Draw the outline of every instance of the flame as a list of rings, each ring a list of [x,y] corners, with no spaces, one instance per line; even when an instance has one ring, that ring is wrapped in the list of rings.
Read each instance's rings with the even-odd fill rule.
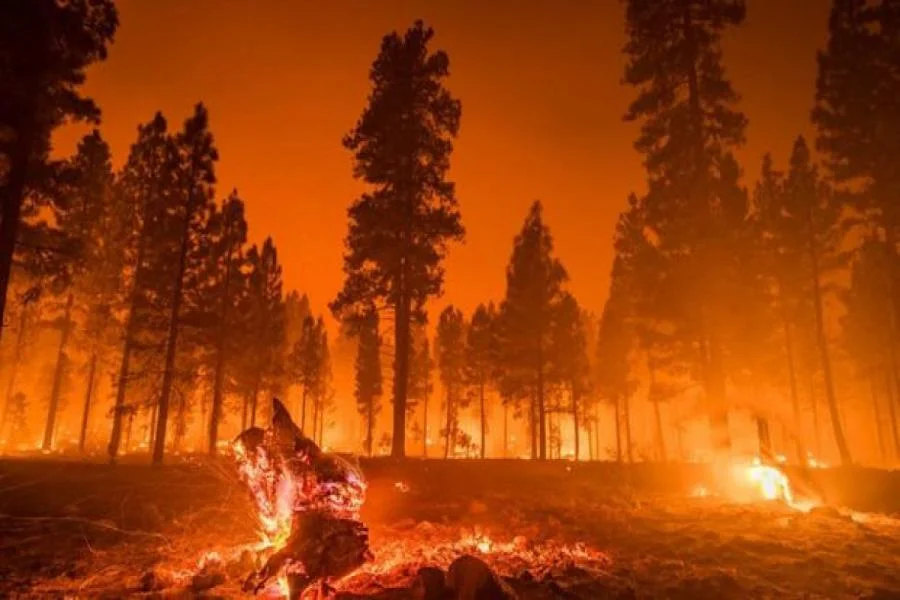
[[[536,543],[520,535],[506,541],[495,538],[479,528],[458,533],[451,527],[423,522],[414,528],[405,530],[402,534],[388,536],[374,548],[376,559],[360,568],[357,572],[340,583],[338,587],[342,591],[363,594],[386,587],[403,587],[411,584],[410,578],[419,567],[427,565],[445,569],[458,557],[467,554],[477,555],[500,575],[511,575],[527,568],[537,578],[563,565],[575,565],[586,570],[604,572],[612,561],[609,556],[582,543],[564,543],[552,540]]]
[[[829,464],[816,458],[812,453],[807,453],[807,463],[809,467],[814,468],[828,468]]]
[[[233,445],[233,452],[237,463],[239,476],[249,489],[257,509],[259,541],[253,549],[264,558],[284,548],[292,535],[294,518],[297,513],[307,511],[324,511],[338,518],[360,521],[360,511],[365,498],[366,484],[358,473],[351,471],[343,481],[320,481],[313,469],[293,469],[289,460],[298,460],[310,467],[310,457],[302,453],[288,460],[268,456],[264,444],[249,450],[238,440]],[[289,561],[277,576],[265,589],[268,594],[284,597],[290,596],[290,587],[286,571],[301,570],[303,566]]]
[[[402,493],[406,493],[410,491],[410,486],[406,483],[402,481],[399,481],[394,484],[395,489]]]
[[[697,485],[691,492],[691,496],[696,497],[704,498],[709,496],[710,494],[709,490],[705,486],[701,485]]]
[[[774,466],[762,464],[760,459],[756,456],[750,466],[745,469],[746,476],[748,481],[756,486],[764,498],[768,500],[784,500],[790,505],[793,501],[793,496],[788,478],[780,469]]]

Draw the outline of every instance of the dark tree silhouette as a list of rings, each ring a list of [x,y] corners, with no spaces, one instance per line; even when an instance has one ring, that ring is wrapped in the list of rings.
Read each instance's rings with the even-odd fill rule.
[[[52,130],[63,122],[75,120],[99,121],[99,110],[93,102],[79,93],[88,66],[106,58],[106,46],[111,42],[118,23],[116,10],[112,0],[75,0],[67,2],[52,0],[10,0],[0,4],[0,55],[4,58],[0,73],[0,137],[4,139],[0,152],[5,168],[0,180],[0,331],[1,335],[12,264],[18,238],[23,203],[28,191],[47,163]]]
[[[583,411],[582,402],[589,393],[591,386],[591,367],[588,356],[587,336],[583,311],[573,296],[567,292],[561,299],[552,337],[551,360],[551,368],[553,372],[553,380],[557,381],[569,397],[569,408],[573,421],[574,454],[577,461],[580,456],[580,429],[583,419]]]
[[[96,369],[101,346],[106,339],[113,301],[119,287],[122,265],[121,239],[118,233],[118,214],[114,205],[113,184],[110,150],[98,132],[94,131],[80,140],[75,157],[70,162],[71,182],[66,188],[66,201],[55,214],[57,225],[70,250],[62,267],[66,284],[63,293],[66,299],[62,316],[56,321],[61,331],[44,435],[43,448],[48,451],[52,445],[64,367],[70,352],[69,341],[78,334],[81,324],[89,352],[88,374],[79,446],[83,451]]]
[[[728,150],[742,143],[746,118],[732,108],[739,98],[724,75],[720,37],[726,27],[741,24],[745,13],[744,0],[629,0],[626,11],[627,36],[625,82],[638,88],[638,95],[629,108],[626,119],[641,122],[641,132],[634,146],[643,156],[649,179],[649,191],[646,198],[646,225],[653,233],[658,250],[664,257],[672,295],[667,312],[685,343],[702,349],[698,357],[715,446],[722,450],[730,446],[727,415],[725,352],[726,324],[730,316],[724,295],[735,276],[729,272],[729,196],[734,197],[723,185],[727,178]]]
[[[344,139],[344,146],[355,155],[354,175],[372,187],[349,208],[349,224],[344,261],[345,284],[330,308],[339,316],[362,311],[371,304],[384,305],[394,312],[393,416],[392,456],[404,457],[405,437],[409,375],[410,328],[414,313],[420,311],[428,297],[440,294],[444,276],[442,264],[449,243],[464,236],[453,183],[447,179],[452,142],[459,129],[461,105],[442,84],[449,73],[449,58],[443,51],[429,52],[428,45],[435,32],[418,20],[405,34],[391,33],[382,40],[381,50],[369,73],[373,86],[368,103],[355,127]]]
[[[864,2],[860,0],[833,0],[826,48],[819,54],[816,102],[812,117],[818,129],[817,148],[825,154],[827,168],[835,181],[854,193],[858,209],[871,224],[887,249],[883,288],[890,297],[892,309],[886,328],[890,335],[888,348],[892,395],[900,389],[900,373],[898,369],[898,328],[900,324],[900,270],[897,245],[900,241],[900,205],[897,201],[900,179],[896,158],[900,152],[900,111],[896,105],[900,93],[900,69],[896,68],[900,42],[896,33],[900,20],[900,12],[894,2]]]
[[[220,211],[214,213],[209,223],[211,236],[206,265],[209,270],[207,283],[214,297],[214,311],[212,318],[214,334],[206,347],[213,347],[211,359],[213,378],[213,389],[208,428],[207,445],[210,455],[217,452],[218,428],[223,415],[223,407],[228,367],[230,362],[241,355],[241,344],[246,333],[240,309],[243,303],[247,303],[245,274],[241,270],[245,260],[244,246],[247,236],[247,225],[244,215],[244,203],[234,190],[224,201]]]
[[[309,316],[304,321],[301,333],[291,353],[290,361],[293,380],[302,387],[302,397],[300,413],[300,424],[301,430],[306,431],[307,401],[314,401],[320,395],[325,384],[323,380],[323,364],[324,360],[322,339],[325,335],[324,322],[321,318],[317,320]]]
[[[895,455],[900,457],[900,435],[898,431],[898,412],[893,386],[889,347],[892,341],[891,333],[885,324],[890,322],[892,307],[885,277],[889,253],[884,242],[870,237],[863,242],[852,263],[850,287],[843,294],[843,302],[847,309],[842,321],[843,341],[848,353],[853,359],[863,381],[867,379],[872,391],[872,402],[876,432],[883,459],[885,443],[882,434],[883,420],[879,408],[879,390],[886,391],[887,419]]]
[[[218,157],[208,125],[208,115],[204,105],[198,104],[195,108],[194,113],[185,123],[183,130],[176,139],[181,162],[177,178],[179,193],[178,202],[173,205],[181,226],[174,229],[178,247],[169,311],[162,381],[157,418],[155,442],[152,452],[153,464],[162,463],[165,450],[169,408],[175,376],[175,363],[186,272],[188,268],[188,257],[192,243],[192,236],[202,227],[197,218],[205,214],[205,209],[212,200],[213,186],[215,182],[214,165]]]
[[[158,112],[151,121],[139,127],[137,140],[132,146],[127,160],[118,178],[116,193],[122,195],[121,207],[125,221],[131,220],[130,235],[127,234],[125,258],[131,272],[130,280],[125,283],[128,290],[124,310],[126,314],[120,363],[117,380],[108,453],[112,462],[116,460],[121,443],[125,413],[129,406],[127,399],[128,385],[134,382],[136,350],[150,346],[145,333],[151,326],[151,321],[161,313],[154,287],[158,282],[154,276],[155,266],[159,264],[172,264],[168,257],[159,258],[162,248],[157,248],[156,239],[175,184],[177,158],[174,144],[167,131],[167,122]]]
[[[501,384],[505,395],[527,401],[532,443],[532,458],[547,459],[547,407],[546,400],[550,383],[550,352],[554,321],[564,292],[563,285],[569,278],[562,264],[553,254],[553,241],[549,229],[543,221],[543,210],[540,202],[534,202],[531,207],[521,231],[515,238],[512,255],[507,270],[506,295],[500,309],[500,322],[501,340],[500,362],[503,373]]]

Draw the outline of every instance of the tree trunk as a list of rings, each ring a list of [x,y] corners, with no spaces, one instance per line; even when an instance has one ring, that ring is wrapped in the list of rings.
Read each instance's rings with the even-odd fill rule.
[[[508,459],[508,402],[503,402],[504,417],[503,426],[503,457]]]
[[[772,449],[771,439],[768,420],[762,417],[756,417],[759,452],[760,458],[764,461],[770,461],[775,457]]]
[[[667,462],[667,452],[661,416],[660,402],[658,400],[654,400],[653,405],[657,444],[657,458],[662,462]]]
[[[622,444],[621,422],[620,411],[620,396],[616,395],[614,401],[614,414],[615,424],[616,446],[616,450],[617,462],[621,464],[623,459]]]
[[[595,426],[593,420],[594,419],[590,419],[587,427],[588,439],[589,461],[593,461],[595,457],[596,433]]]
[[[322,404],[321,404],[319,416],[319,437],[318,435],[319,442],[319,446],[324,447],[324,440],[325,418],[325,410],[324,399]]]
[[[818,262],[818,252],[816,247],[812,216],[808,215],[809,241],[809,257],[811,262],[812,274],[813,298],[814,302],[817,338],[822,366],[828,407],[833,429],[835,440],[840,456],[843,465],[850,465],[852,461],[840,419],[832,375],[830,358],[825,330],[820,284],[820,278]]]
[[[484,459],[486,455],[486,451],[485,447],[486,443],[486,423],[485,400],[485,387],[483,381],[479,387],[480,413],[480,458]]]
[[[648,362],[650,381],[650,389],[651,401],[653,405],[656,436],[656,458],[662,462],[667,462],[667,456],[665,440],[662,423],[659,399],[655,392],[655,363],[651,358]]]
[[[256,426],[256,417],[258,401],[259,389],[259,381],[257,380],[250,398],[249,411],[249,426],[252,428]],[[313,439],[316,432],[313,432]]]
[[[300,426],[301,432],[306,433],[305,424],[306,420],[307,404],[307,396],[308,394],[306,385],[303,386],[301,407]]]
[[[886,464],[887,458],[887,453],[881,423],[881,418],[877,388],[874,376],[870,376],[870,389],[873,412],[874,423],[877,437],[877,441],[879,450],[879,454],[882,464]]]
[[[96,369],[98,358],[97,352],[95,350],[91,356],[86,387],[83,411],[79,440],[79,452],[84,453],[85,447],[88,424]]]
[[[5,185],[0,186],[0,325],[5,321],[5,310],[20,219],[28,168],[32,136],[29,127],[19,124],[17,135],[8,155]],[[0,340],[4,329],[0,326]]]
[[[452,418],[453,404],[452,393],[448,388],[446,399],[446,412],[445,441],[444,459],[446,460],[449,456],[452,438],[455,442],[455,427]]]
[[[155,402],[150,408],[150,412],[148,425],[149,429],[149,438],[148,449],[152,450],[155,445],[156,435],[157,431],[156,427],[157,419],[158,406]]]
[[[895,457],[900,459],[900,434],[898,434],[896,403],[896,389],[894,383],[896,383],[891,376],[890,371],[886,371],[885,376],[888,401],[889,417],[892,435],[894,443]]]
[[[129,312],[126,324],[122,355],[117,383],[115,403],[113,409],[113,420],[108,449],[109,458],[111,463],[115,462],[121,439],[123,411],[125,410],[125,403],[127,386],[130,370],[130,359],[135,336],[137,332],[137,319],[135,313],[138,290],[138,283],[146,248],[145,240],[147,227],[146,221],[141,227],[138,241],[137,256],[135,262],[135,273],[129,300]],[[151,435],[151,449],[153,446],[153,435]],[[155,424],[150,430],[155,432]]]
[[[247,429],[247,425],[249,402],[249,395],[244,393],[242,400],[242,413],[241,430],[243,431]]]
[[[538,423],[539,429],[539,459],[544,460],[547,458],[547,419],[545,401],[543,344],[541,339],[538,344],[537,394]]]
[[[813,416],[814,436],[816,447],[816,453],[818,458],[821,458],[823,454],[823,448],[821,436],[821,428],[818,397],[816,393],[814,375],[812,375],[810,383],[810,397]],[[802,465],[806,463],[808,457],[804,457]]]
[[[220,332],[218,338],[214,386],[208,426],[207,451],[211,455],[217,455],[218,427],[221,419],[224,391],[225,369],[225,339],[224,332]],[[224,330],[224,323],[219,327]]]
[[[537,409],[536,390],[531,396],[529,406],[529,417],[531,446],[531,459],[537,459],[538,455],[538,426]]]
[[[162,463],[165,449],[169,406],[171,391],[174,380],[174,367],[179,330],[180,309],[183,298],[184,275],[186,270],[187,256],[190,239],[190,231],[194,213],[193,198],[189,198],[182,232],[181,244],[174,288],[171,300],[171,309],[169,319],[164,370],[158,412],[157,433],[152,453],[152,462],[157,465]]]
[[[626,448],[626,455],[629,464],[633,463],[633,447],[631,434],[630,413],[630,398],[629,394],[625,394],[623,398],[623,408],[624,428]]]
[[[231,301],[230,300],[230,287],[234,249],[233,245],[230,245],[226,254],[225,270],[220,301],[219,321],[216,352],[215,379],[208,431],[208,453],[214,456],[217,452],[218,428],[221,417],[225,374],[227,330],[229,323]],[[228,219],[228,227],[225,233],[227,239],[232,240],[232,221]]]
[[[794,424],[793,422],[796,451],[799,464],[805,464],[807,458],[803,442],[801,415],[798,390],[794,360],[793,345],[792,340],[790,323],[785,319],[783,324],[785,347],[788,370]]]
[[[28,305],[23,303],[20,311],[19,320],[19,325],[16,338],[13,361],[12,360],[10,377],[7,384],[4,407],[0,421],[0,438],[6,426],[14,392],[17,378],[18,370],[24,346],[24,334],[27,321],[27,311]]]
[[[405,431],[409,368],[410,332],[410,308],[411,300],[404,280],[400,288],[400,296],[396,305],[394,334],[395,340],[394,372],[393,377],[393,430],[391,456],[395,458],[405,458]]]
[[[55,367],[46,423],[42,445],[43,451],[48,451],[52,448],[61,389],[67,360],[66,349],[72,327],[71,318],[71,312],[75,296],[70,292],[67,297],[60,336]]]
[[[709,386],[706,391],[711,395],[712,409],[709,419],[711,428],[713,446],[717,452],[730,452],[731,444],[726,396],[726,389],[725,376],[720,344],[715,338],[709,341]]]
[[[572,412],[574,436],[574,458],[576,461],[580,460],[580,447],[579,424],[579,398],[574,386],[572,386]]]
[[[426,392],[423,402],[423,457],[427,459],[428,453],[428,448],[427,450],[428,442],[428,395]]]
[[[128,416],[126,431],[125,442],[125,452],[129,451],[131,446],[131,439],[133,428],[134,415],[134,411],[131,411]]]
[[[366,451],[368,456],[372,457],[373,433],[373,424],[374,418],[373,409],[374,399],[370,397],[367,403],[367,431],[365,445],[366,443]]]

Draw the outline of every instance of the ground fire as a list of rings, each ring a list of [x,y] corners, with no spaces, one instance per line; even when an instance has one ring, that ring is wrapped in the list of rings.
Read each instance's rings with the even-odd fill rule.
[[[235,455],[242,480],[249,488],[258,508],[262,540],[260,548],[267,556],[262,567],[249,575],[244,584],[245,591],[259,592],[272,578],[281,578],[280,588],[288,588],[290,597],[298,596],[308,585],[317,584],[325,590],[329,579],[346,576],[370,558],[367,527],[360,521],[359,512],[365,497],[366,484],[358,468],[338,456],[325,453],[296,426],[282,403],[274,398],[271,424],[267,429],[251,428],[241,433],[234,445]]]

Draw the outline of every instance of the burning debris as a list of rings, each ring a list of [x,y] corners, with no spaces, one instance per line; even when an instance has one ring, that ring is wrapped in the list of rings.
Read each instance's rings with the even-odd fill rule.
[[[315,584],[326,590],[328,580],[348,575],[370,559],[368,529],[360,520],[359,512],[365,498],[366,484],[359,469],[340,457],[325,453],[294,424],[282,403],[274,398],[272,421],[267,429],[249,428],[235,440],[234,449],[241,478],[249,488],[257,506],[262,540],[257,550],[267,557],[262,567],[250,574],[244,582],[244,591],[261,592],[273,578],[278,580],[278,588],[289,597],[299,597],[303,590]]]

